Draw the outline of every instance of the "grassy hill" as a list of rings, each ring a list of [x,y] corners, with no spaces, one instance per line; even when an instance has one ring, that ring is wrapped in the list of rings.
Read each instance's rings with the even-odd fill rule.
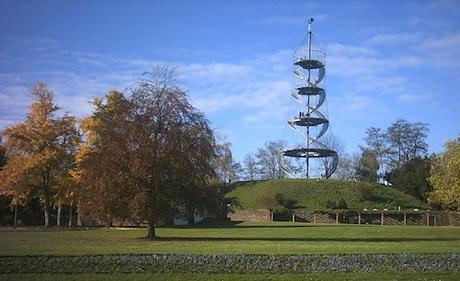
[[[385,208],[396,210],[400,205],[402,209],[415,208],[424,209],[428,208],[427,204],[414,197],[401,192],[394,188],[371,183],[361,182],[354,182],[338,180],[296,179],[280,179],[276,180],[237,182],[227,186],[226,198],[235,198],[242,209],[266,209],[283,210],[282,202],[293,205],[299,208],[303,208],[314,211],[337,209],[342,209],[345,201],[347,209],[361,210],[366,207],[369,211],[374,208],[380,209]]]

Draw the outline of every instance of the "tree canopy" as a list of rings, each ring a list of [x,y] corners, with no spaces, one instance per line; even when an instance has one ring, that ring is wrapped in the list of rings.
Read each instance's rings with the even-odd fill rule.
[[[429,200],[440,203],[444,206],[449,209],[460,211],[460,136],[455,140],[450,141],[445,144],[445,151],[439,155],[435,155],[432,159],[429,180],[433,186],[434,190],[430,195]]]
[[[33,98],[33,102],[25,121],[5,129],[1,135],[6,139],[4,144],[8,161],[0,173],[0,186],[2,194],[13,196],[12,204],[23,204],[28,196],[32,194],[38,197],[42,203],[44,213],[45,225],[49,226],[49,213],[51,205],[62,199],[59,191],[69,183],[69,171],[72,167],[76,147],[80,139],[76,126],[75,118],[66,113],[61,117],[55,116],[58,109],[53,100],[53,93],[42,83],[38,83],[30,89]]]
[[[390,183],[396,188],[421,200],[426,202],[429,194],[433,188],[431,184],[428,180],[428,178],[430,175],[430,158],[426,157],[422,158],[421,157],[417,157],[405,163],[402,167],[393,169],[388,175],[387,177]]]
[[[374,153],[370,150],[365,149],[362,153],[361,158],[359,161],[357,173],[359,179],[363,181],[374,182],[376,181],[378,176],[377,172],[379,168],[379,164],[377,159]]]
[[[155,227],[169,218],[204,210],[207,203],[202,201],[207,198],[214,203],[207,195],[216,194],[207,187],[215,176],[212,164],[215,157],[215,146],[214,135],[206,118],[190,104],[186,92],[176,85],[174,68],[166,67],[155,67],[153,71],[145,74],[134,88],[129,99],[119,92],[110,92],[104,99],[93,102],[96,108],[93,114],[82,122],[82,128],[88,141],[80,151],[76,176],[80,183],[86,188],[85,199],[87,212],[93,217],[110,221],[114,219],[123,220],[127,218],[138,221],[147,221],[149,225],[149,238],[155,238]]]

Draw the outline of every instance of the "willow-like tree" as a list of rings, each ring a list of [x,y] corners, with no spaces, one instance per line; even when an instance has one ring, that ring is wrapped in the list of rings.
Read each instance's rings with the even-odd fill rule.
[[[158,67],[154,68],[152,72],[146,73],[134,89],[131,98],[135,111],[132,117],[134,124],[134,136],[136,151],[136,161],[133,172],[139,192],[138,196],[139,216],[147,220],[149,227],[148,237],[152,239],[156,237],[155,228],[162,220],[181,213],[187,203],[189,208],[196,207],[198,203],[202,205],[207,203],[197,201],[193,191],[208,184],[214,174],[211,164],[214,156],[214,135],[204,115],[196,110],[190,103],[186,92],[175,83],[175,70],[170,67]]]
[[[25,121],[5,129],[1,134],[5,139],[5,147],[8,161],[0,173],[1,180],[0,187],[11,195],[15,204],[23,203],[26,197],[32,193],[37,194],[42,204],[44,212],[44,225],[49,226],[50,209],[59,190],[72,165],[74,152],[80,138],[75,125],[75,119],[67,114],[61,117],[55,116],[58,109],[53,100],[53,93],[42,83],[37,83],[30,91],[34,100]]]
[[[130,98],[118,92],[111,92],[104,99],[94,101],[95,109],[93,115],[82,121],[81,127],[88,141],[81,147],[77,160],[78,165],[73,175],[84,188],[79,201],[83,212],[95,219],[107,221],[128,219],[132,221],[147,222],[149,226],[148,237],[154,240],[156,226],[175,216],[191,216],[195,210],[203,211],[207,205],[203,198],[208,198],[204,189],[215,175],[211,164],[215,154],[214,147],[214,135],[204,115],[192,107],[184,90],[177,86],[174,80],[175,74],[174,69],[167,67],[155,67],[152,72],[146,73],[133,89]]]

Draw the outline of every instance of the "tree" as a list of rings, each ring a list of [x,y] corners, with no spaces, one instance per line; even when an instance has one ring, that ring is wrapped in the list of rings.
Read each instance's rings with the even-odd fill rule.
[[[253,154],[248,154],[245,156],[244,163],[243,161],[246,177],[246,179],[249,180],[254,181],[254,180],[256,177],[257,171],[256,160]]]
[[[430,173],[430,158],[426,157],[422,158],[418,157],[411,160],[406,163],[400,168],[396,168],[391,171],[388,178],[390,183],[396,188],[421,200],[426,202],[429,194],[433,190],[432,186],[428,180]]]
[[[379,128],[371,127],[366,130],[366,135],[364,139],[366,145],[365,148],[371,150],[374,154],[378,160],[380,169],[379,177],[383,177],[386,173],[385,168],[386,163],[385,162],[387,156],[389,152],[388,144],[389,146],[387,135]]]
[[[388,151],[387,155],[389,159],[389,163],[392,168],[399,168],[412,159],[421,156],[425,156],[428,150],[428,146],[425,141],[427,134],[429,131],[428,124],[419,122],[415,123],[410,123],[403,119],[399,119],[389,127],[386,132],[388,145]]]
[[[217,143],[215,147],[216,155],[214,162],[214,168],[216,173],[218,177],[224,184],[230,181],[238,180],[240,173],[241,175],[242,169],[241,164],[233,160],[233,156],[231,150],[231,142],[224,142],[222,143]]]
[[[4,166],[5,164],[6,166],[7,161],[6,154],[6,150],[3,145],[1,135],[0,137],[0,168]]]
[[[203,200],[213,193],[206,190],[215,175],[212,163],[215,157],[215,146],[214,135],[205,116],[190,105],[187,94],[174,82],[175,72],[174,68],[157,66],[151,72],[145,73],[133,89],[131,97],[126,99],[123,94],[116,92],[109,93],[104,100],[95,102],[96,109],[92,115],[81,124],[87,138],[87,145],[82,149],[78,159],[78,169],[75,176],[87,190],[83,195],[82,204],[91,204],[85,208],[97,218],[104,218],[108,221],[115,219],[123,220],[127,218],[138,222],[148,221],[148,238],[155,239],[155,227],[176,216],[191,216],[196,211],[203,211],[210,200]]]
[[[49,214],[55,196],[59,189],[62,178],[66,176],[76,147],[80,139],[78,132],[75,126],[75,119],[66,113],[62,118],[54,115],[59,108],[54,104],[52,92],[42,83],[38,83],[30,90],[34,100],[31,106],[25,122],[6,128],[1,135],[6,138],[5,145],[8,161],[0,173],[1,180],[1,189],[13,196],[13,204],[24,202],[26,197],[33,192],[37,194],[43,204],[45,226],[49,226]]]
[[[357,173],[358,176],[361,181],[376,182],[376,181],[378,177],[377,172],[379,168],[379,164],[377,159],[375,155],[372,151],[365,149],[362,153],[361,158],[359,162]]]
[[[86,142],[80,147],[76,160],[78,168],[72,171],[72,175],[81,187],[81,192],[75,195],[78,205],[79,212],[83,213],[91,219],[98,221],[106,221],[110,226],[115,218],[122,221],[129,217],[130,203],[137,191],[132,176],[132,168],[135,163],[135,153],[136,147],[133,134],[133,123],[130,118],[133,105],[121,92],[111,91],[102,99],[94,99],[92,103],[95,107],[92,115],[82,120],[80,126],[86,138]]]
[[[328,135],[322,137],[321,139],[321,143],[323,143],[327,148],[332,150],[336,152],[338,156],[340,162],[342,157],[344,153],[344,147],[342,141],[336,136],[332,134],[328,134]],[[322,166],[323,166],[321,170],[322,172],[323,173],[329,169],[330,169],[333,159],[332,157],[322,157],[321,160]]]
[[[256,155],[257,163],[262,178],[267,179],[273,179],[284,178],[285,174],[280,164],[282,160],[281,157],[282,157],[281,153],[284,149],[285,145],[285,142],[279,140],[277,141],[272,141],[265,143],[264,148],[259,148]]]
[[[445,151],[438,155],[432,157],[429,181],[430,181],[433,186],[433,191],[429,197],[430,201],[440,203],[446,208],[459,211],[460,209],[460,136],[456,140],[450,141],[445,144]]]
[[[344,154],[339,158],[339,162],[337,168],[337,169],[333,175],[334,178],[346,180],[357,180],[358,178],[357,172],[359,167],[359,164],[360,156],[357,152],[352,155]]]
[[[135,109],[133,120],[135,127],[135,132],[134,136],[137,160],[134,176],[142,198],[139,210],[141,217],[147,220],[149,225],[149,238],[155,238],[155,227],[162,220],[181,211],[185,198],[180,196],[182,190],[192,187],[199,187],[208,183],[214,174],[211,164],[214,156],[214,136],[204,115],[191,106],[186,92],[177,86],[174,80],[175,76],[175,70],[169,67],[157,67],[151,72],[146,74],[133,91],[132,99]],[[198,142],[205,146],[200,148],[196,147]],[[199,165],[199,169],[194,168]]]

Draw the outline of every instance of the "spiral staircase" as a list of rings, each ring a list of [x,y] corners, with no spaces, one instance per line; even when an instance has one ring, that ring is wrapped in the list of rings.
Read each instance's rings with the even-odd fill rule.
[[[297,52],[294,56],[294,69],[293,73],[297,81],[292,94],[292,98],[301,105],[302,110],[295,116],[287,122],[289,127],[305,139],[305,143],[294,148],[282,151],[280,159],[282,159],[280,165],[286,174],[292,177],[310,177],[310,158],[328,158],[330,161],[323,161],[321,178],[328,178],[333,174],[337,167],[338,163],[338,157],[337,152],[333,150],[326,144],[321,142],[320,138],[326,133],[329,127],[329,121],[324,113],[321,112],[321,107],[324,103],[326,99],[326,92],[321,83],[325,75],[325,53],[320,50],[312,49],[312,35],[311,26],[314,18],[308,19],[308,45]],[[300,159],[305,159],[304,166],[300,175],[286,164],[284,157]]]

